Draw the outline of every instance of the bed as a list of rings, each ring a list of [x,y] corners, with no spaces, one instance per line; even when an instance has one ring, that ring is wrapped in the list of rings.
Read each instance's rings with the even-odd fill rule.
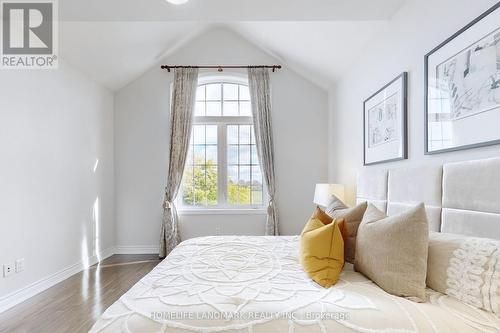
[[[330,289],[325,289],[312,282],[303,271],[298,261],[299,237],[218,236],[191,239],[183,242],[162,262],[109,308],[94,325],[90,332],[129,332],[133,333],[172,332],[178,333],[191,332],[246,332],[250,333],[279,332],[454,332],[500,332],[500,318],[492,313],[477,309],[449,296],[427,289],[425,303],[418,303],[388,294],[347,264],[338,283]],[[374,174],[361,175],[358,181],[358,199],[372,202],[388,212],[395,212],[415,201],[425,202],[431,226],[433,230],[478,235],[486,234],[500,240],[500,194],[500,176],[496,170],[500,170],[500,158],[492,160],[451,164],[433,169],[378,171]],[[480,192],[470,188],[471,184],[463,181],[464,173],[470,176],[470,170],[474,170],[472,182],[481,188]],[[472,216],[477,224],[471,228],[462,216]],[[465,200],[471,193],[481,200]],[[405,184],[403,191],[396,187],[396,183]],[[462,194],[464,185],[468,190]]]

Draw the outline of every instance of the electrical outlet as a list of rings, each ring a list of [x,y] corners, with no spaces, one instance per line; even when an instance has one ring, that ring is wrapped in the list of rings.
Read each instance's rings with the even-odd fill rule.
[[[3,264],[3,276],[6,277],[7,277],[14,273],[14,268],[12,264]]]
[[[18,273],[19,273],[25,270],[25,261],[23,257],[22,259],[20,259],[16,260],[15,265],[15,272]]]

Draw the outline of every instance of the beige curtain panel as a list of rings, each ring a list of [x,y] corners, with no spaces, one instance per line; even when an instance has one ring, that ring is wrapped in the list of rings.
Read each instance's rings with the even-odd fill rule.
[[[192,127],[196,92],[198,81],[198,68],[175,68],[170,123],[170,138],[169,165],[163,210],[163,215],[161,228],[160,247],[159,258],[165,258],[170,252],[176,246],[180,243],[180,237],[178,229],[178,217],[175,202],[181,183],[189,147],[189,143]]]
[[[279,225],[277,208],[275,202],[276,186],[275,181],[274,150],[271,115],[271,100],[270,89],[269,70],[265,68],[249,68],[248,73],[250,93],[251,97],[252,111],[255,126],[255,134],[258,154],[261,168],[268,192],[269,200],[267,212],[266,235],[279,235]]]

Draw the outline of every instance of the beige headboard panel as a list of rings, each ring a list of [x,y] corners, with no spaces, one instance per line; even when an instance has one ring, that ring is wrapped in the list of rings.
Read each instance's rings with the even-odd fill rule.
[[[443,184],[443,199],[442,232],[456,233],[473,236],[493,238],[500,239],[500,158],[489,159],[448,164],[444,165]]]
[[[396,169],[386,172],[378,170],[373,172],[368,168],[358,175],[358,189],[357,202],[368,201],[375,204],[389,215],[394,215],[419,202],[425,202],[428,217],[430,230],[487,238],[500,239],[500,158],[489,159],[446,164],[442,166],[427,166],[409,169]],[[386,191],[383,184],[387,186]]]
[[[357,203],[363,202],[367,202],[371,203],[381,210],[385,212],[387,208],[387,188],[388,174],[387,170],[371,170],[367,169],[358,174],[357,183]]]
[[[424,202],[426,206],[426,210],[429,224],[430,231],[440,231],[441,221],[442,181],[442,166],[424,166],[426,167],[398,169],[390,170],[388,178],[388,198],[387,215],[393,215],[398,214],[419,203]]]

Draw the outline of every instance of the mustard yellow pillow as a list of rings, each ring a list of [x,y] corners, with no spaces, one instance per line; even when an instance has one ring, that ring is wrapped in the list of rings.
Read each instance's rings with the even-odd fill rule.
[[[319,220],[325,225],[329,224],[333,222],[333,218],[331,217],[323,210],[318,206],[317,206],[311,218],[314,218]],[[346,251],[347,243],[346,238],[347,240],[349,236],[348,231],[346,228],[346,224],[345,219],[341,218],[338,218],[338,225],[342,235],[344,243],[344,253],[348,253]]]
[[[335,220],[331,223],[325,225],[322,221],[316,218],[311,218],[302,231],[300,245],[300,262],[304,270],[310,278],[323,287],[328,288],[337,283],[340,274],[344,265],[344,244],[342,235],[339,226],[339,221]]]

